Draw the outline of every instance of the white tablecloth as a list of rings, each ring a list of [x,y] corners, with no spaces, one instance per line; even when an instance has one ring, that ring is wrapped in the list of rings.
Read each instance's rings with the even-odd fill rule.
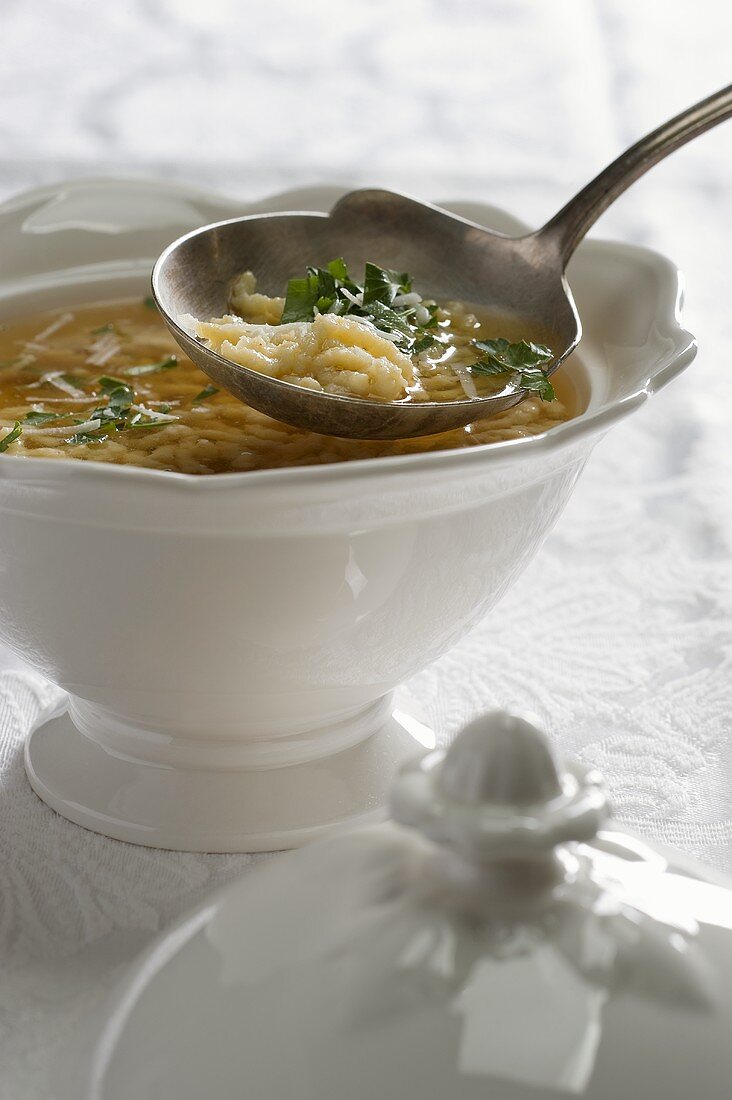
[[[525,0],[512,3],[422,0],[337,7],[288,1],[245,8],[234,0],[136,0],[116,7],[69,0],[22,5],[5,4],[0,85],[0,196],[63,176],[114,173],[175,176],[252,198],[285,186],[329,180],[383,184],[438,198],[485,198],[537,223],[625,144],[669,114],[728,81],[732,10],[701,0],[683,12],[659,0]],[[732,627],[729,271],[731,128],[710,134],[653,173],[606,216],[601,232],[659,247],[687,270],[687,325],[700,336],[701,352],[690,372],[600,444],[566,512],[538,558],[496,611],[472,635],[413,682],[442,740],[486,706],[505,705],[537,712],[563,746],[603,769],[621,820],[732,872]],[[58,1054],[139,949],[206,888],[244,869],[250,858],[157,852],[107,840],[59,819],[32,794],[22,770],[22,743],[30,722],[56,690],[0,652],[0,836],[0,1096],[5,1100],[50,1100]]]

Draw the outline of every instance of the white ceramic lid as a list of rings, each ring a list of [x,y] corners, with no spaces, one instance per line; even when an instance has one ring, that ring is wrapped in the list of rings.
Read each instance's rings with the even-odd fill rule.
[[[578,1095],[593,1100],[721,1100],[732,1095],[732,897],[729,885],[680,857],[660,852],[621,832],[603,830],[609,809],[598,775],[560,762],[541,732],[524,720],[497,712],[465,728],[447,752],[434,752],[402,770],[393,790],[393,823],[352,832],[271,861],[248,873],[225,903],[214,903],[171,936],[164,961],[155,962],[156,981],[116,1030],[114,1053],[99,1070],[103,1098],[161,1096],[309,1100],[541,1100]],[[129,985],[139,991],[149,979],[150,959]]]

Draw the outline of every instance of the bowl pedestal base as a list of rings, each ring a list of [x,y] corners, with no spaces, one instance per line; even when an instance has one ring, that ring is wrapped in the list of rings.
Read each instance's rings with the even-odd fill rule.
[[[28,737],[25,752],[26,769],[32,788],[50,807],[71,821],[103,835],[131,843],[174,850],[229,853],[281,850],[299,846],[335,828],[379,820],[386,815],[386,800],[397,766],[435,744],[431,731],[404,709],[395,709],[381,701],[379,727],[357,743],[333,753],[278,766],[260,766],[243,766],[239,758],[228,762],[220,756],[209,769],[185,758],[183,766],[137,758],[122,750],[104,730],[98,738],[87,727],[82,734],[72,718],[73,706],[44,719]],[[308,754],[295,743],[290,754],[293,760]]]

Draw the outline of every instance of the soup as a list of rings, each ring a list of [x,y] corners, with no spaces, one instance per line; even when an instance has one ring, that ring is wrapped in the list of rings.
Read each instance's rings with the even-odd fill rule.
[[[473,446],[540,434],[574,415],[576,401],[573,388],[561,370],[551,378],[557,395],[547,402],[532,394],[512,409],[464,428],[429,437],[399,441],[359,441],[322,436],[284,425],[246,406],[224,390],[219,390],[182,354],[149,299],[117,301],[34,315],[9,323],[0,329],[0,451],[8,455],[100,461],[200,475],[325,463]],[[467,314],[474,335],[487,331],[486,324]]]
[[[331,261],[325,268],[309,267],[304,277],[289,280],[284,298],[258,293],[255,273],[247,270],[234,280],[229,292],[230,315],[205,321],[186,315],[177,320],[187,331],[223,357],[245,367],[309,389],[384,402],[441,402],[458,401],[526,389],[549,401],[555,397],[546,369],[555,357],[550,346],[526,340],[526,322],[490,317],[485,311],[456,301],[441,303],[417,293],[411,276],[366,263],[362,282],[355,282],[342,258]]]

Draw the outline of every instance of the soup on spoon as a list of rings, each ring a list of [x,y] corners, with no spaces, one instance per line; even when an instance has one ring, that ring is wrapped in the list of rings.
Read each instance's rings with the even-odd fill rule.
[[[487,311],[455,301],[440,304],[417,293],[410,275],[366,263],[362,282],[355,281],[341,257],[321,268],[309,267],[304,277],[289,279],[284,298],[257,293],[255,275],[248,270],[233,281],[229,297],[230,315],[205,322],[187,315],[178,319],[180,325],[224,358],[244,367],[311,390],[388,402],[453,401],[526,390],[549,402],[555,395],[545,367],[555,358],[551,346],[525,339],[525,324],[520,336],[508,338],[505,333],[516,329],[517,321],[493,321]]]

